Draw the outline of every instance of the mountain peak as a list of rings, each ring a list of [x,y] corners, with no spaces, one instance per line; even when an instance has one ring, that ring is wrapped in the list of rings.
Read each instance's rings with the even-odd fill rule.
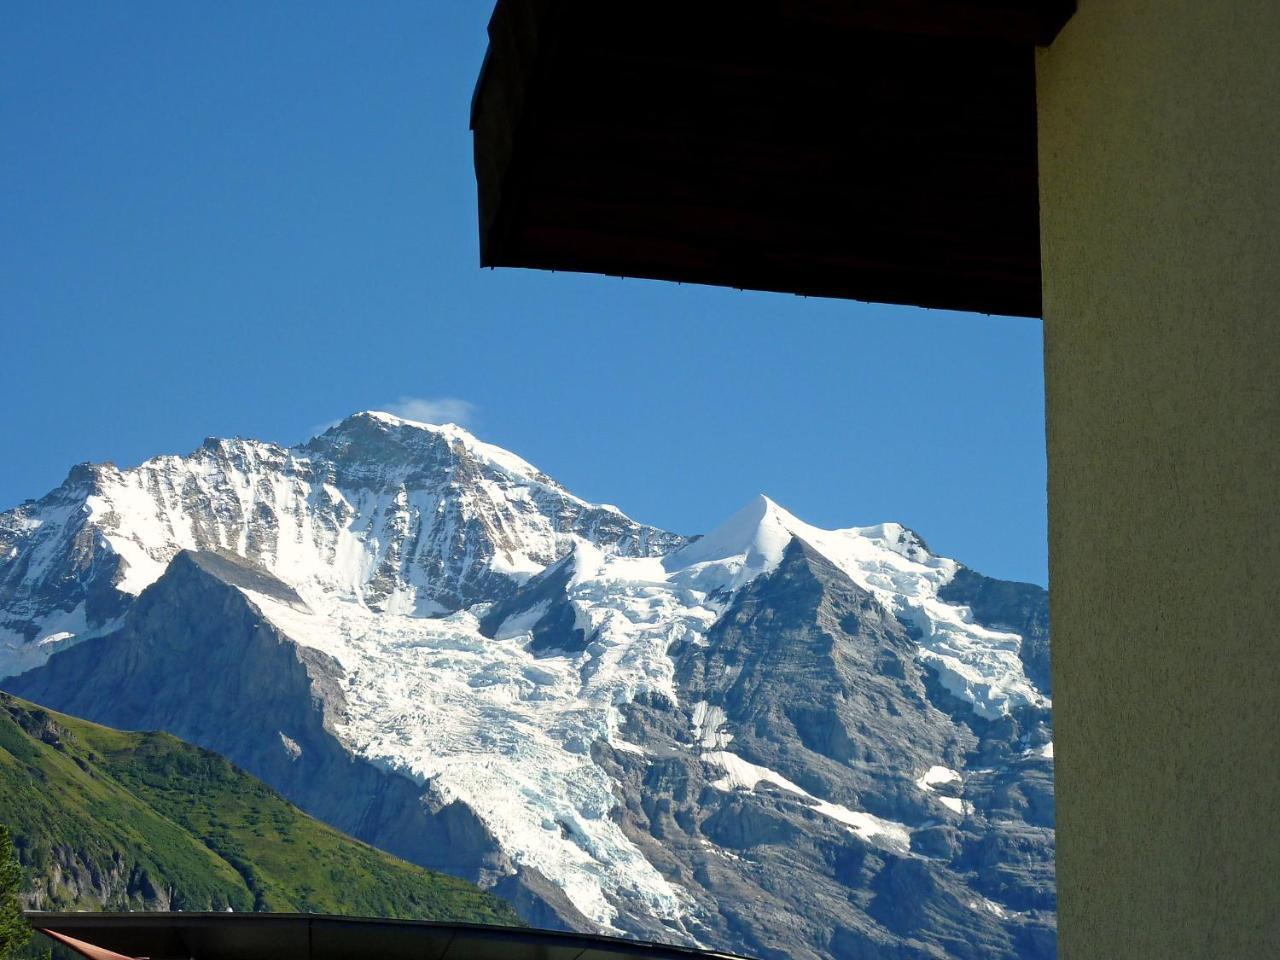
[[[424,440],[428,443],[443,442],[453,450],[460,446],[472,458],[521,479],[532,480],[559,488],[548,476],[531,463],[503,448],[480,440],[473,433],[455,423],[431,424],[403,417],[383,411],[369,410],[351,414],[302,446],[309,448],[326,439],[379,436],[392,441],[401,446],[414,447]]]
[[[439,424],[416,420],[379,410],[365,410],[352,413],[337,421],[332,422],[315,436],[323,436],[333,434],[348,434],[364,429],[403,429],[440,436],[451,436],[475,440],[474,435],[459,425],[451,422]]]
[[[666,569],[671,572],[710,564],[720,566],[731,572],[731,582],[725,585],[732,589],[777,566],[793,536],[792,528],[800,524],[798,520],[764,494],[759,494],[717,528],[668,556],[664,562]]]
[[[383,411],[373,410],[355,412],[332,424],[318,435],[323,436],[332,434],[347,435],[364,430],[402,430],[439,436],[476,439],[471,433],[455,423],[435,424],[411,419]]]
[[[615,507],[585,502],[523,459],[452,424],[430,425],[377,410],[354,413],[307,442],[288,448],[247,439],[209,440],[190,456],[160,456],[123,471],[103,464],[75,467],[65,483],[42,500],[0,515],[0,676],[45,659],[56,644],[108,630],[127,604],[161,576],[179,551],[200,550],[241,558],[261,567],[309,603],[348,597],[381,612],[435,616],[508,595],[517,585],[565,555],[577,537],[624,556],[653,557],[683,543],[685,538],[632,521]]]
[[[734,586],[775,569],[793,538],[799,538],[843,568],[873,558],[884,552],[892,553],[914,563],[928,565],[934,560],[923,540],[909,528],[895,522],[833,530],[818,528],[801,520],[764,494],[759,494],[721,525],[667,557],[667,570],[672,571],[704,564],[726,564],[735,569]]]
[[[370,419],[393,426],[402,426],[439,433],[456,433],[469,436],[472,435],[459,425],[452,422],[437,424],[416,420],[379,410],[365,410],[353,414],[347,419],[356,418]]]

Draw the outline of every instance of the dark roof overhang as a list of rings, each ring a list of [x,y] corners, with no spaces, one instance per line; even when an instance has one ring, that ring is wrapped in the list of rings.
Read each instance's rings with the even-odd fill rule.
[[[482,265],[568,270],[1007,314],[1040,315],[1034,47],[1049,43],[1075,9],[1069,0],[498,0],[489,28],[489,48],[472,107]]]
[[[53,931],[130,957],[145,957],[155,960],[348,960],[365,957],[381,960],[649,960],[729,960],[729,955],[610,937],[531,929],[441,922],[371,919],[302,914],[227,913],[48,913],[31,911],[25,915],[34,928]]]

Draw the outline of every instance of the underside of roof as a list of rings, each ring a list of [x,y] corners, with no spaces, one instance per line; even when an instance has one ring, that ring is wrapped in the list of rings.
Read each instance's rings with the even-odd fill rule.
[[[857,3],[852,0],[679,0],[499,0],[489,28],[490,45],[472,108],[482,264],[590,272],[1038,317],[1040,305],[1034,47],[1049,42],[1075,8],[1068,0],[906,0]]]

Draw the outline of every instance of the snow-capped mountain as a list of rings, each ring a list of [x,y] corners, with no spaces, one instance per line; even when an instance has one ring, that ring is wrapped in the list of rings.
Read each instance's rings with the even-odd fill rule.
[[[229,552],[256,562],[307,597],[338,596],[372,610],[429,617],[502,596],[566,552],[578,536],[625,554],[662,553],[682,539],[632,521],[615,508],[585,503],[519,457],[482,442],[457,426],[428,426],[377,412],[356,414],[301,446],[288,448],[252,440],[209,440],[190,457],[162,456],[123,471],[110,464],[76,466],[58,489],[0,517],[0,671],[37,664],[60,645],[110,629],[132,598],[157,579],[182,549]]]
[[[458,429],[358,413],[305,445],[288,449],[253,441],[211,441],[190,457],[160,457],[132,470],[81,466],[54,493],[0,517],[1,673],[47,664],[6,682],[14,692],[116,726],[157,726],[223,752],[313,813],[396,853],[476,879],[509,897],[532,919],[773,956],[1009,956],[1053,953],[1051,706],[1040,666],[1044,642],[1043,590],[986,579],[931,551],[899,524],[821,531],[761,496],[709,534],[691,540],[633,522],[615,508],[585,503],[524,461]]]

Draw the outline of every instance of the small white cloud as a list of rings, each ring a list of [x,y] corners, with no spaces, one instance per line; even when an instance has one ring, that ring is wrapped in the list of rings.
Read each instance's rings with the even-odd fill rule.
[[[401,396],[396,403],[385,405],[380,408],[386,412],[407,419],[432,424],[452,423],[464,427],[470,424],[476,411],[475,406],[466,400],[450,397],[428,398]]]

